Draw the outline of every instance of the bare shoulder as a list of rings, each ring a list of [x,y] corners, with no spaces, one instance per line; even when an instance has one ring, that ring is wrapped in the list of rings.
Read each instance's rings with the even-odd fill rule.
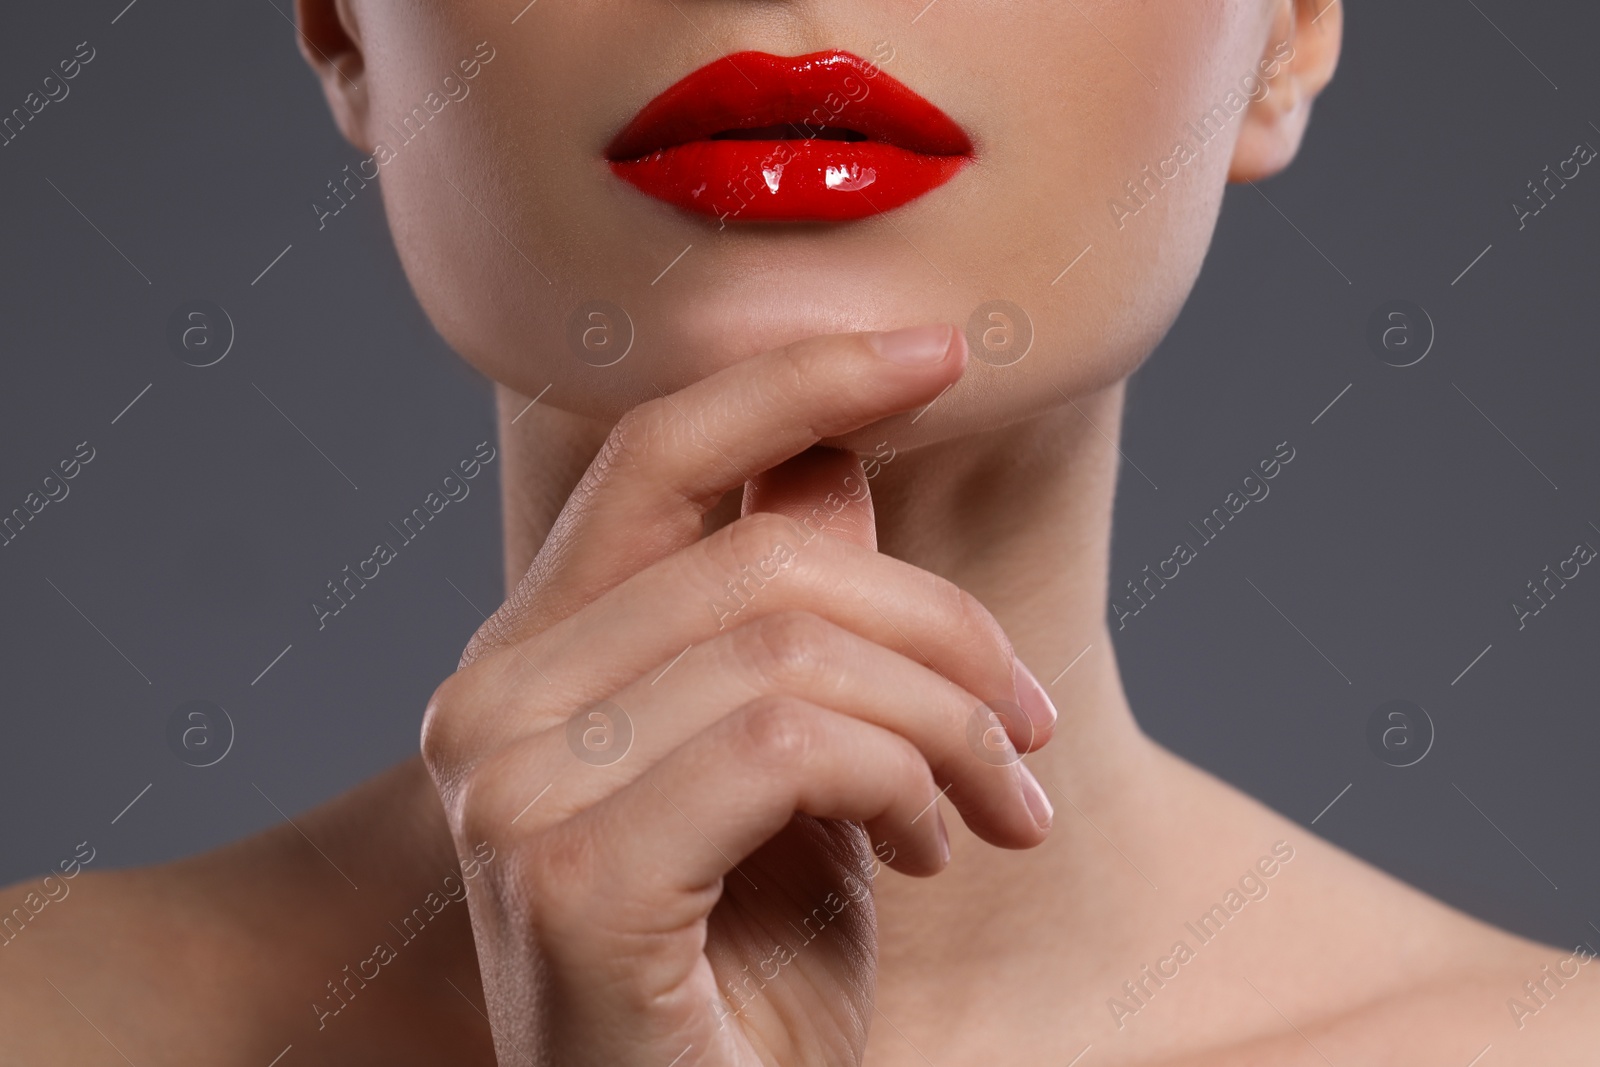
[[[1333,1014],[1316,1027],[1330,1043],[1348,1049],[1356,1062],[1394,1065],[1435,1062],[1491,1067],[1525,1064],[1541,1067],[1600,1062],[1600,961],[1592,941],[1563,947],[1537,943],[1484,922],[1374,870],[1373,904],[1383,903],[1388,913],[1387,935],[1395,945],[1370,972],[1375,994]],[[1385,968],[1391,962],[1399,981],[1386,981]]]
[[[1228,823],[1247,827],[1262,841],[1278,836],[1294,842],[1293,863],[1273,880],[1271,900],[1257,912],[1231,958],[1223,957],[1209,1003],[1194,1005],[1186,1022],[1197,1033],[1206,1007],[1231,1019],[1202,1038],[1204,1045],[1160,1061],[1163,1067],[1284,1067],[1362,1064],[1372,1067],[1415,1067],[1418,1063],[1481,1067],[1592,1065],[1600,1061],[1600,937],[1564,947],[1533,942],[1470,916],[1272,813],[1238,811]]]
[[[185,890],[150,871],[82,871],[69,877],[61,874],[35,877],[0,890],[0,1033],[6,1034],[6,1050],[26,1063],[124,1063],[122,1045],[146,1046],[152,1025],[162,1014],[157,1004],[186,1002],[205,1011],[205,988],[194,979],[214,967],[216,946],[203,946],[189,933],[201,924],[183,922]]]
[[[1299,1008],[1279,1001],[1253,1015],[1242,1033],[1215,1046],[1161,1061],[1160,1067],[1323,1067],[1358,1063],[1370,1067],[1414,1067],[1423,1063],[1462,1067],[1590,1067],[1600,1061],[1600,960],[1587,944],[1565,949],[1528,942],[1487,926],[1439,952],[1441,967],[1430,973],[1411,970],[1398,982],[1379,965],[1362,975],[1370,994],[1364,1001],[1318,1011],[1303,1003]],[[1328,962],[1308,958],[1303,966],[1314,971]]]
[[[427,848],[430,836],[400,786],[426,777],[413,767],[378,779],[302,816],[298,823],[320,846],[286,823],[223,847],[156,867],[87,871],[31,878],[0,890],[0,1062],[79,1067],[134,1064],[269,1064],[293,1046],[293,1062],[308,1067],[493,1062],[463,892],[452,895],[453,850]],[[322,849],[340,856],[342,867],[334,867]]]
[[[1559,1067],[1595,1064],[1600,1053],[1600,964],[1586,945],[1571,951],[1527,943],[1510,959],[1496,960],[1477,969],[1440,977],[1411,990],[1396,990],[1344,1015],[1257,1044],[1247,1056],[1233,1055],[1226,1061],[1235,1064],[1283,1064],[1343,1062],[1404,1067],[1420,1063],[1454,1063],[1464,1067]]]
[[[1482,1067],[1523,1064],[1550,1067],[1565,1064],[1593,1064],[1600,1055],[1600,968],[1594,949],[1587,944],[1565,949],[1518,940],[1510,958],[1441,982],[1371,1013],[1366,1025],[1390,1036],[1402,1032],[1409,1018],[1432,1026],[1436,1048],[1454,1035],[1469,1032],[1483,1036]]]

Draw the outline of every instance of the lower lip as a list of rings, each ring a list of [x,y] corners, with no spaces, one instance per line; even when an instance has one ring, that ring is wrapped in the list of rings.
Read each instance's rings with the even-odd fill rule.
[[[614,173],[647,194],[683,209],[727,221],[801,222],[806,221],[850,221],[893,210],[949,181],[971,157],[922,154],[878,141],[816,140],[700,140],[668,148],[639,159],[610,162]]]

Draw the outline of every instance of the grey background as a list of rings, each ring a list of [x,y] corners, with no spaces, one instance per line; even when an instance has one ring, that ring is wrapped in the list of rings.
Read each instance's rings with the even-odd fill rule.
[[[1520,633],[1510,604],[1527,582],[1596,532],[1595,240],[1600,233],[1600,168],[1589,167],[1520,233],[1509,204],[1528,180],[1600,136],[1595,10],[1576,1],[1409,0],[1351,6],[1345,61],[1295,168],[1259,189],[1230,189],[1215,247],[1181,322],[1132,387],[1112,579],[1118,584],[1159,560],[1281,440],[1297,448],[1295,462],[1118,637],[1128,687],[1144,727],[1166,744],[1347,848],[1456,905],[1530,936],[1572,945],[1600,922],[1595,642],[1600,614],[1600,572],[1584,572]],[[336,136],[278,1],[93,0],[9,11],[0,45],[0,111],[9,111],[85,38],[98,56],[0,157],[0,512],[8,512],[84,439],[97,456],[1,555],[0,882],[47,868],[87,838],[105,867],[160,861],[234,840],[323,800],[413,752],[423,703],[486,612],[500,599],[495,467],[319,633],[307,603],[493,432],[488,389],[441,344],[409,294],[372,194],[316,232],[309,203],[355,154]],[[229,358],[203,371],[178,362],[163,337],[173,308],[197,296],[224,305],[238,328]],[[1423,304],[1439,333],[1428,359],[1405,370],[1381,364],[1363,340],[1369,313],[1393,297]],[[1368,715],[1393,697],[1423,704],[1438,732],[1426,760],[1403,770],[1380,763],[1364,740]],[[227,759],[203,771],[180,763],[165,743],[169,715],[192,698],[225,706],[238,733]]]

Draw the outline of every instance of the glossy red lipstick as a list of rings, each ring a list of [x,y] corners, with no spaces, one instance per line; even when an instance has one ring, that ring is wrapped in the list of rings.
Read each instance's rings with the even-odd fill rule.
[[[972,157],[972,144],[963,130],[941,110],[872,63],[848,52],[834,50],[793,57],[750,51],[725,56],[689,74],[649,102],[612,141],[604,153],[614,173],[643,192],[685,210],[729,221],[848,221],[892,210],[948,182]]]

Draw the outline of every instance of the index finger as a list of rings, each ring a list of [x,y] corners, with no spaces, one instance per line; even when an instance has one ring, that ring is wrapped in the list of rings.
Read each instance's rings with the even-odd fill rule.
[[[510,597],[469,644],[462,664],[558,622],[638,571],[701,539],[705,514],[730,490],[822,441],[931,401],[962,375],[968,356],[963,332],[946,323],[881,333],[833,335],[805,339],[730,366],[673,394],[664,394],[629,411],[616,425],[555,522],[543,549]]]

